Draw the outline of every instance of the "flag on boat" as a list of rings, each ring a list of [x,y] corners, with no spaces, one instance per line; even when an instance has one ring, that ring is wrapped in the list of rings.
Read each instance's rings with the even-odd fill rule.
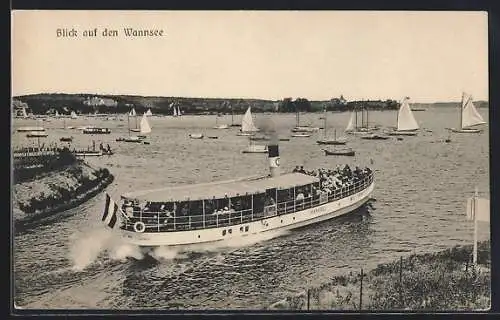
[[[476,197],[472,197],[467,200],[467,219],[472,221],[475,219],[478,221],[490,222],[490,200]]]
[[[119,206],[112,200],[110,196],[106,192],[106,202],[102,220],[108,227],[113,228],[114,228],[115,225],[117,221],[117,213],[119,209]]]

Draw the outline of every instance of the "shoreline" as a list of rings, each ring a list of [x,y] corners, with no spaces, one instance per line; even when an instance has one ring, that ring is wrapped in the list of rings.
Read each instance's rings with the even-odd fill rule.
[[[73,192],[76,194],[68,201],[61,197],[54,200],[45,208],[41,210],[36,210],[31,213],[27,213],[19,208],[19,204],[13,204],[14,210],[13,216],[14,222],[15,233],[23,232],[32,227],[44,222],[48,218],[52,215],[77,207],[94,197],[98,194],[114,181],[114,176],[105,168],[96,169],[83,162],[78,162],[71,168],[79,168],[86,167],[91,169],[93,174],[97,173],[101,175],[95,178],[96,185],[86,189],[85,183],[83,183],[76,188],[77,184],[73,183],[69,187],[58,189],[67,192]],[[52,173],[52,177],[57,176],[62,176],[65,171],[60,171]],[[15,217],[15,209],[21,212],[25,215],[21,217]],[[36,200],[43,202],[48,200],[49,196],[49,195]],[[29,183],[44,183],[36,180],[29,181]],[[30,198],[30,202],[37,197],[34,196]],[[84,189],[78,192],[78,188]]]
[[[467,311],[488,310],[491,306],[491,249],[489,240],[478,243],[478,262],[475,269],[471,262],[472,245],[458,245],[438,252],[428,253],[412,254],[390,262],[380,264],[365,273],[361,270],[357,272],[335,276],[329,281],[319,286],[306,289],[296,294],[290,294],[280,300],[265,307],[266,310],[287,311],[305,310],[340,311],[373,311],[396,310],[429,311]]]

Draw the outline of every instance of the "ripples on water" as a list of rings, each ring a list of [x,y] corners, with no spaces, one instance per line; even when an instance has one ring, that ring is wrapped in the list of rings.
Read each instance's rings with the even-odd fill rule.
[[[235,309],[261,309],[289,294],[327,281],[335,275],[363,268],[367,269],[410,253],[435,251],[472,241],[472,226],[465,218],[465,197],[471,196],[475,185],[489,198],[489,159],[488,132],[469,135],[452,134],[452,143],[441,142],[449,135],[444,128],[456,126],[457,112],[455,108],[429,109],[425,112],[414,112],[422,128],[433,130],[403,140],[371,141],[349,136],[349,144],[357,151],[354,158],[325,157],[320,147],[315,144],[316,136],[307,139],[299,138],[280,143],[281,160],[284,171],[302,163],[307,168],[332,167],[339,164],[370,166],[376,174],[373,209],[365,208],[355,214],[293,231],[273,239],[261,238],[233,248],[206,247],[202,250],[180,253],[168,248],[161,248],[146,256],[136,247],[118,242],[99,222],[103,200],[102,194],[80,206],[58,215],[49,223],[43,223],[28,232],[16,234],[14,246],[15,288],[16,305],[27,308],[107,308],[130,309],[136,308]],[[215,125],[215,116],[185,116],[178,118],[152,118],[150,122],[153,129],[150,145],[115,143],[116,136],[126,135],[126,122],[97,120],[67,120],[67,126],[94,125],[111,127],[113,134],[91,137],[78,132],[61,130],[62,119],[43,123],[51,135],[45,142],[58,141],[59,137],[70,134],[75,137],[74,144],[83,147],[90,145],[92,139],[109,143],[116,152],[115,156],[88,160],[94,165],[108,167],[115,176],[115,182],[106,189],[115,199],[124,192],[167,185],[212,181],[268,173],[266,154],[240,154],[249,142],[243,137],[234,136],[237,129],[221,130],[209,129]],[[257,115],[257,124],[267,117],[272,117],[281,136],[288,136],[295,123],[294,115]],[[370,121],[385,126],[395,125],[396,112],[370,112]],[[348,120],[348,113],[329,114],[329,127],[341,132]],[[219,139],[190,140],[187,135],[193,131],[219,135]],[[321,126],[318,114],[301,115],[301,123]],[[14,133],[13,145],[32,145],[24,134]],[[489,225],[481,225],[479,240],[489,239]],[[36,125],[35,121],[17,119],[13,126]],[[480,113],[487,119],[487,110],[481,108]]]

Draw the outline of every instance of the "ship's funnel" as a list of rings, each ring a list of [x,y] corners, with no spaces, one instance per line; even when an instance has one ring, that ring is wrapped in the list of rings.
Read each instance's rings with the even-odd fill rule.
[[[268,156],[269,160],[270,174],[272,177],[279,176],[280,174],[280,165],[279,148],[278,143],[272,142],[268,145]]]

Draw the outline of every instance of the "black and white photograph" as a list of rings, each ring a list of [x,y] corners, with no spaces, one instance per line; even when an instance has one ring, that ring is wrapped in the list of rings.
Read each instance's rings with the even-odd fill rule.
[[[184,11],[12,10],[11,15],[11,173],[12,300],[15,310],[219,311],[298,312],[433,312],[488,311],[491,307],[490,180],[488,37],[488,12],[478,11]]]

